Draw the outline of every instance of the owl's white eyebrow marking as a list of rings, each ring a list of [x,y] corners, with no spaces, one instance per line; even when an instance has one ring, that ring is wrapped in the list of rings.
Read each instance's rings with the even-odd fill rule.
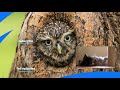
[[[74,32],[74,30],[69,30],[69,31],[63,34],[61,38],[61,40],[64,40],[64,37]]]
[[[40,38],[43,40],[52,39],[50,37],[46,36]]]

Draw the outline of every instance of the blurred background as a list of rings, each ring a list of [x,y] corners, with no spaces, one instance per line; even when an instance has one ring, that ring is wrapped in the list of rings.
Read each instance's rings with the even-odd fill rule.
[[[4,40],[1,44],[0,42],[0,78],[7,78],[9,76],[9,72],[11,68],[11,66],[13,62],[15,54],[17,43],[18,36],[22,25],[23,21],[25,17],[26,12],[15,12],[13,13],[4,20],[1,22],[0,23],[0,36],[11,30],[13,30]]]

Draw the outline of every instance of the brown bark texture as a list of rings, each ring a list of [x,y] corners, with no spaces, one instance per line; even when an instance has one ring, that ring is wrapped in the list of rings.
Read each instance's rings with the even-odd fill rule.
[[[120,71],[120,12],[107,12],[106,14],[108,18],[110,28],[111,34],[110,33],[109,37],[111,41],[113,46],[114,46],[115,50],[115,52],[116,56],[114,58],[116,59],[115,64],[115,69],[116,71]]]

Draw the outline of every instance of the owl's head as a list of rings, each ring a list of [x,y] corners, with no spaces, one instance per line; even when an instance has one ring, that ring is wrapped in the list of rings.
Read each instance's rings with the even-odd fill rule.
[[[56,21],[48,23],[41,28],[38,33],[36,37],[36,42],[35,40],[37,47],[37,49],[39,53],[40,54],[44,55],[42,56],[44,61],[45,61],[45,63],[51,66],[58,67],[64,67],[68,65],[72,62],[73,58],[75,55],[76,42],[75,31],[72,27],[67,24],[67,23],[59,21]]]

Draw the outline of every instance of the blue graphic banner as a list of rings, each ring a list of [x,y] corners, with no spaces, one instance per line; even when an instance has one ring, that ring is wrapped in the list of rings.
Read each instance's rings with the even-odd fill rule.
[[[88,72],[84,73],[74,74],[62,77],[63,78],[120,78],[120,72]]]
[[[13,30],[9,31],[6,33],[0,36],[0,44],[12,31]]]
[[[0,22],[1,22],[6,18],[14,12],[0,12]]]

